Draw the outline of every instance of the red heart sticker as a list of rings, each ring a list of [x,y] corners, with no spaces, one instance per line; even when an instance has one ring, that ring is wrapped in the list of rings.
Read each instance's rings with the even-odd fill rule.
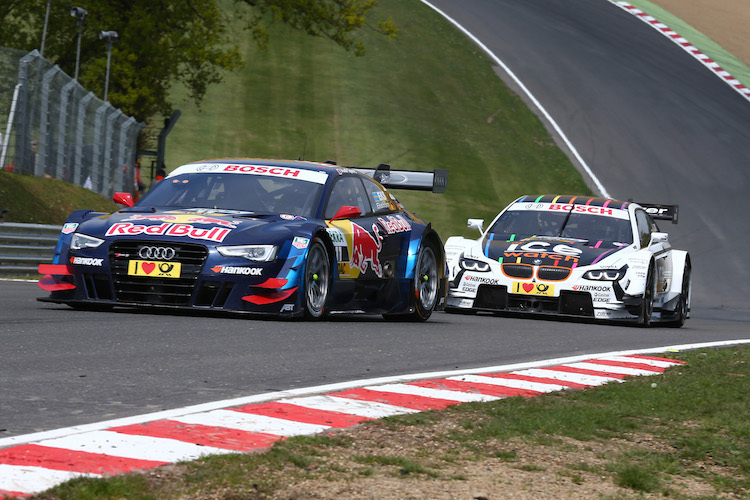
[[[534,288],[534,285],[531,283],[524,283],[523,286],[523,288],[526,293],[530,293]]]
[[[143,262],[142,265],[142,269],[146,274],[150,274],[155,268],[156,267],[155,263],[149,262]]]

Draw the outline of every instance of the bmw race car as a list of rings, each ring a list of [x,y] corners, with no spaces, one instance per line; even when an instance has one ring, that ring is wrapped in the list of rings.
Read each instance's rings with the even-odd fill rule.
[[[521,196],[499,213],[485,231],[481,219],[469,219],[469,226],[479,229],[482,234],[477,240],[451,236],[446,242],[445,249],[449,267],[449,290],[445,312],[500,311],[591,318],[601,320],[633,321],[642,326],[657,322],[676,327],[682,326],[690,313],[691,279],[691,261],[687,251],[672,249],[666,233],[659,231],[654,219],[678,220],[678,206],[641,204],[584,196]]]
[[[131,194],[117,192],[113,199],[126,207],[110,215],[81,209],[72,213],[63,227],[52,264],[39,265],[39,286],[51,294],[40,301],[67,304],[75,308],[104,309],[119,306],[178,308],[319,318],[332,311],[376,313],[395,318],[426,320],[434,310],[443,308],[447,287],[442,241],[430,225],[405,209],[384,186],[445,192],[447,172],[391,171],[387,164],[374,169],[356,169],[321,163],[252,159],[221,159],[189,163],[174,170],[134,205]]]

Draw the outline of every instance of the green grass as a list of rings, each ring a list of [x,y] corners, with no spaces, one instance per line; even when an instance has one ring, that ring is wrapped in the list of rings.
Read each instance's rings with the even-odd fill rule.
[[[438,167],[450,170],[446,195],[400,191],[396,193],[405,205],[437,226],[441,235],[466,234],[467,217],[491,218],[515,197],[530,192],[586,194],[590,192],[579,174],[553,141],[540,121],[497,77],[487,56],[431,9],[416,1],[382,0],[374,16],[390,16],[401,31],[396,39],[387,39],[364,30],[367,56],[358,58],[328,41],[277,28],[267,53],[259,53],[248,36],[237,37],[248,64],[241,72],[227,74],[223,83],[210,89],[200,110],[183,98],[178,100],[183,114],[167,139],[167,168],[203,158],[241,156],[337,161],[341,165],[372,167],[388,162],[395,169],[431,170]]]
[[[287,485],[317,480],[333,486],[397,477],[410,482],[413,491],[419,491],[421,481],[449,483],[457,479],[468,480],[466,464],[481,463],[494,468],[501,464],[541,480],[539,474],[560,476],[573,485],[603,481],[621,487],[620,495],[656,493],[666,497],[693,499],[675,485],[686,479],[714,489],[713,497],[745,498],[750,490],[750,386],[750,345],[713,350],[686,351],[675,356],[688,364],[669,369],[662,375],[634,378],[586,390],[568,390],[527,399],[510,398],[488,403],[468,403],[431,413],[428,421],[415,413],[362,424],[360,436],[373,439],[362,443],[345,432],[292,438],[276,443],[267,453],[255,454],[217,455],[181,465],[179,471],[160,476],[157,469],[146,482],[139,473],[107,479],[78,479],[53,488],[39,497],[45,499],[162,498],[166,500],[222,492],[222,498],[262,498]],[[587,460],[574,452],[569,461],[558,466],[545,460],[546,454],[573,452],[579,449],[592,453]],[[547,450],[530,459],[522,457],[528,443]],[[593,454],[594,446],[611,446],[602,456]],[[419,444],[409,444],[415,437]],[[589,463],[598,458],[603,463]]]

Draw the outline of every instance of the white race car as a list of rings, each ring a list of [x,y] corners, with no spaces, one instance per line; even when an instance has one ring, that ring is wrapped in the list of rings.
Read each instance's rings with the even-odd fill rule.
[[[445,244],[450,281],[446,312],[517,312],[590,318],[599,320],[632,321],[643,327],[657,322],[680,328],[690,314],[691,280],[691,262],[688,252],[671,248],[667,234],[659,230],[653,219],[677,220],[678,205],[641,204],[587,196],[543,195],[520,197],[499,213],[485,232],[482,219],[469,219],[467,226],[481,230],[481,238],[449,237]]]

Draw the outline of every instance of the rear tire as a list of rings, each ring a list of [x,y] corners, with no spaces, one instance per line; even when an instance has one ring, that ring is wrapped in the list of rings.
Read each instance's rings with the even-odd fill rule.
[[[406,314],[384,314],[383,317],[389,320],[402,320],[420,322],[426,321],[431,315],[438,302],[438,296],[440,284],[437,255],[431,244],[426,243],[421,248],[418,254],[415,266],[414,279],[412,289],[414,296],[414,311]]]
[[[312,242],[309,249],[305,267],[303,284],[304,302],[304,317],[311,319],[319,319],[323,317],[325,313],[325,308],[331,284],[331,265],[327,250],[320,238],[315,237]]]
[[[683,276],[681,291],[677,308],[675,312],[675,316],[673,320],[665,323],[666,326],[675,328],[679,328],[683,326],[688,316],[688,308],[690,303],[691,281],[691,269],[688,263],[686,264]]]

